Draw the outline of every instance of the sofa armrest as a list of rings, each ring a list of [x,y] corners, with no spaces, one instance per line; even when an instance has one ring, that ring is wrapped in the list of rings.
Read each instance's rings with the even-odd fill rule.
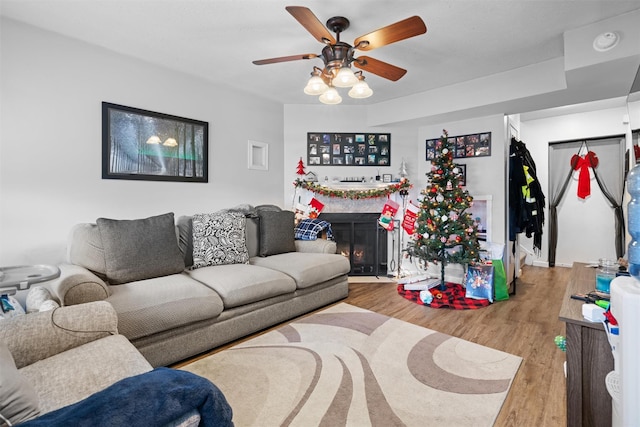
[[[328,240],[324,239],[318,239],[314,240],[295,240],[296,252],[319,253],[324,253],[335,254],[337,251],[337,245],[335,241]]]
[[[111,304],[105,301],[99,301],[90,303],[58,308],[49,311],[39,312],[18,316],[3,320],[0,329],[0,340],[6,343],[14,358],[17,367],[21,368],[83,344],[117,333],[117,315]]]
[[[110,296],[110,288],[105,282],[96,275],[87,269],[78,265],[68,264],[59,265],[61,272],[61,276],[50,284],[51,289],[59,300],[60,304],[64,306],[80,304],[103,300]]]

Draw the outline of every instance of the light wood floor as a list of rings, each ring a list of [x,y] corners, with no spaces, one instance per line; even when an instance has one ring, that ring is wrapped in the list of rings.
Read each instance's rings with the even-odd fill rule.
[[[566,425],[565,382],[563,367],[565,354],[557,348],[554,342],[555,336],[565,334],[564,324],[557,319],[571,269],[562,267],[548,268],[524,266],[522,277],[518,279],[516,295],[511,295],[509,300],[495,303],[491,306],[475,310],[434,309],[417,304],[398,296],[395,283],[349,283],[349,297],[341,301],[489,347],[520,356],[523,360],[504,405],[496,422],[496,426],[553,427]],[[175,365],[182,366],[206,355]],[[212,353],[238,343],[236,342],[215,350]],[[443,408],[447,406],[447,402],[442,402]]]
[[[489,347],[520,356],[523,360],[504,405],[496,422],[496,426],[566,426],[565,380],[563,366],[565,355],[554,343],[555,336],[565,334],[564,323],[558,320],[558,315],[571,269],[561,267],[549,268],[525,266],[516,286],[516,294],[506,301],[496,302],[491,306],[475,310],[431,309],[401,298],[397,294],[395,285],[381,284],[350,284],[350,293],[345,302]]]

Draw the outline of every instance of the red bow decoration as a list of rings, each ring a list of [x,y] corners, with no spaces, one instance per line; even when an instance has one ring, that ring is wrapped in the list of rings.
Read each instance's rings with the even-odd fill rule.
[[[571,157],[571,165],[574,170],[579,170],[577,196],[582,199],[584,199],[590,195],[590,176],[588,168],[596,168],[598,165],[598,157],[594,152],[588,151],[586,155],[583,157],[576,154]]]

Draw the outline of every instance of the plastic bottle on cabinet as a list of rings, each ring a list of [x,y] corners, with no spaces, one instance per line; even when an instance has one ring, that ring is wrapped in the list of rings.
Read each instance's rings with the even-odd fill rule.
[[[628,204],[628,229],[631,236],[631,240],[628,246],[628,251],[629,273],[640,281],[640,165],[636,165],[629,173],[627,179],[627,190],[631,196],[631,200]]]

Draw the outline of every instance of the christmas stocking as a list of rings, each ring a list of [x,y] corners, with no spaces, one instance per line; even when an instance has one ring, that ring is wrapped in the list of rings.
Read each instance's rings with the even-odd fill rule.
[[[407,207],[405,214],[403,218],[402,225],[403,229],[410,235],[415,234],[415,223],[417,219],[417,215],[419,211],[419,207],[410,202]]]
[[[310,209],[309,210],[309,217],[313,219],[318,217],[318,216],[324,207],[324,204],[323,204],[315,198],[312,198],[309,204]]]
[[[379,224],[388,231],[392,231],[394,228],[394,224],[393,219],[397,212],[400,205],[394,201],[389,199],[385,204],[383,208],[381,216],[379,219]]]

